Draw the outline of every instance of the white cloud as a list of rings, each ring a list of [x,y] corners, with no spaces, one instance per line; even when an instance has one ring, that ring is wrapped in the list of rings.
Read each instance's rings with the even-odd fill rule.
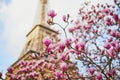
[[[10,4],[7,6],[4,5],[2,8],[4,10],[1,10],[3,16],[1,17],[4,19],[4,14],[7,14],[7,16],[6,20],[4,20],[4,32],[3,34],[5,35],[3,35],[7,43],[7,51],[9,51],[13,55],[17,56],[15,55],[19,56],[17,55],[20,54],[21,51],[25,41],[25,36],[27,32],[31,29],[33,22],[36,10],[37,5],[36,7],[37,0],[12,0]]]
[[[0,19],[1,21],[5,21],[7,14],[7,7],[4,2],[0,2]]]

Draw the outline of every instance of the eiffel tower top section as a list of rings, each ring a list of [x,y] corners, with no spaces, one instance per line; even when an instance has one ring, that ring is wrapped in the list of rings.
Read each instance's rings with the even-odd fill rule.
[[[38,2],[36,14],[35,18],[34,25],[36,25],[40,24],[45,25],[46,20],[47,18],[48,4],[48,0],[38,0]]]

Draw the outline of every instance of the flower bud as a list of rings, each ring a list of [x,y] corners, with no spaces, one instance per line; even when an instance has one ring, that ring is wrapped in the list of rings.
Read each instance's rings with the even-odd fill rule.
[[[72,40],[68,38],[67,38],[65,42],[65,45],[68,46],[72,43]]]
[[[2,78],[2,73],[0,71],[0,78]]]
[[[46,44],[44,45],[49,46],[51,43],[51,39],[50,39],[47,37],[43,39],[43,44]]]
[[[97,80],[102,80],[102,74],[101,73],[98,73],[96,74]]]
[[[10,67],[6,70],[10,73],[13,73],[13,69],[14,68]]]
[[[64,62],[60,63],[60,66],[63,72],[66,71],[67,67],[67,64]]]
[[[91,73],[93,75],[95,70],[93,69],[95,68],[89,68],[90,75]]]
[[[57,15],[54,10],[50,10],[48,13],[48,16],[52,18],[53,18]]]
[[[51,18],[50,20],[49,18],[47,21],[48,24],[51,24],[52,22]]]
[[[64,16],[62,18],[64,22],[68,21],[66,19],[66,15],[62,15]]]
[[[105,43],[104,48],[108,49],[112,48],[111,47],[109,43]]]
[[[119,20],[118,15],[119,14],[114,14],[113,17],[116,22],[118,22],[118,18]]]
[[[59,51],[63,51],[65,48],[65,44],[64,43],[60,43],[58,49]]]
[[[62,72],[59,70],[55,70],[55,72],[54,73],[57,79],[61,79],[62,77]]]
[[[69,28],[69,32],[73,33],[72,32],[75,30],[72,26],[72,28]]]

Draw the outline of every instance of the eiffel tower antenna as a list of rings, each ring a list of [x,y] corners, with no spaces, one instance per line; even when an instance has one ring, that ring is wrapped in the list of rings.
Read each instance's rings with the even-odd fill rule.
[[[38,0],[38,2],[36,14],[35,18],[34,25],[40,24],[45,25],[47,17],[48,5],[48,0]]]

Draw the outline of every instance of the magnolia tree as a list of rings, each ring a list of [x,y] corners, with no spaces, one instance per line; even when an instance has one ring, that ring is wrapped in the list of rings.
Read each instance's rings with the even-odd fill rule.
[[[97,4],[96,6],[89,3],[90,2],[84,3],[83,7],[79,9],[79,16],[77,20],[73,21],[70,20],[69,15],[64,15],[62,18],[66,25],[65,27],[60,25],[59,23],[54,22],[54,18],[56,15],[57,14],[53,11],[50,12],[49,15],[51,17],[48,21],[48,24],[61,26],[59,27],[62,28],[64,32],[66,37],[66,41],[58,45],[63,47],[62,52],[63,53],[65,53],[66,49],[68,51],[68,55],[70,53],[74,54],[76,59],[82,63],[77,67],[81,68],[85,67],[86,68],[84,73],[80,72],[79,74],[81,74],[80,77],[87,78],[92,80],[96,79],[100,80],[104,79],[109,80],[115,80],[120,78],[120,21],[119,14],[116,12],[119,12],[120,7],[120,3],[118,0],[114,0],[114,3],[117,5],[109,5],[108,3],[104,4]],[[68,30],[70,34],[67,36],[66,28]],[[68,25],[72,23],[73,27],[69,27],[70,26]],[[74,38],[69,38],[69,36],[73,35],[71,36]],[[68,29],[67,26],[70,28]]]
[[[31,60],[27,61],[24,60],[19,62],[18,65],[20,68],[16,74],[13,73],[14,69],[13,67],[8,68],[7,76],[8,76],[13,80],[19,79],[24,80],[33,80],[37,79],[37,77],[40,73],[43,77],[43,79],[50,80],[101,80],[116,80],[120,79],[120,20],[118,12],[119,12],[119,8],[120,4],[119,0],[114,0],[115,5],[111,5],[107,3],[105,4],[100,4],[94,5],[89,2],[84,3],[84,5],[79,10],[79,15],[77,20],[71,20],[69,14],[62,17],[63,21],[66,25],[64,26],[60,25],[60,24],[55,22],[54,19],[57,15],[54,10],[51,10],[48,14],[49,18],[47,22],[50,25],[58,25],[63,31],[65,35],[65,41],[62,41],[56,42],[49,38],[45,38],[43,41],[44,45],[46,46],[44,52],[40,54],[36,55],[35,60]],[[75,60],[76,60],[81,63],[80,64],[76,66],[80,69],[84,69],[86,70],[80,71],[75,67],[77,63],[70,62],[70,55],[74,56]],[[2,80],[2,75],[0,72],[0,77]],[[47,57],[42,59],[41,58],[45,56]],[[55,37],[54,33],[52,36]],[[71,38],[68,36],[72,36]],[[71,26],[73,27],[68,27]],[[51,74],[46,74],[49,73]]]

